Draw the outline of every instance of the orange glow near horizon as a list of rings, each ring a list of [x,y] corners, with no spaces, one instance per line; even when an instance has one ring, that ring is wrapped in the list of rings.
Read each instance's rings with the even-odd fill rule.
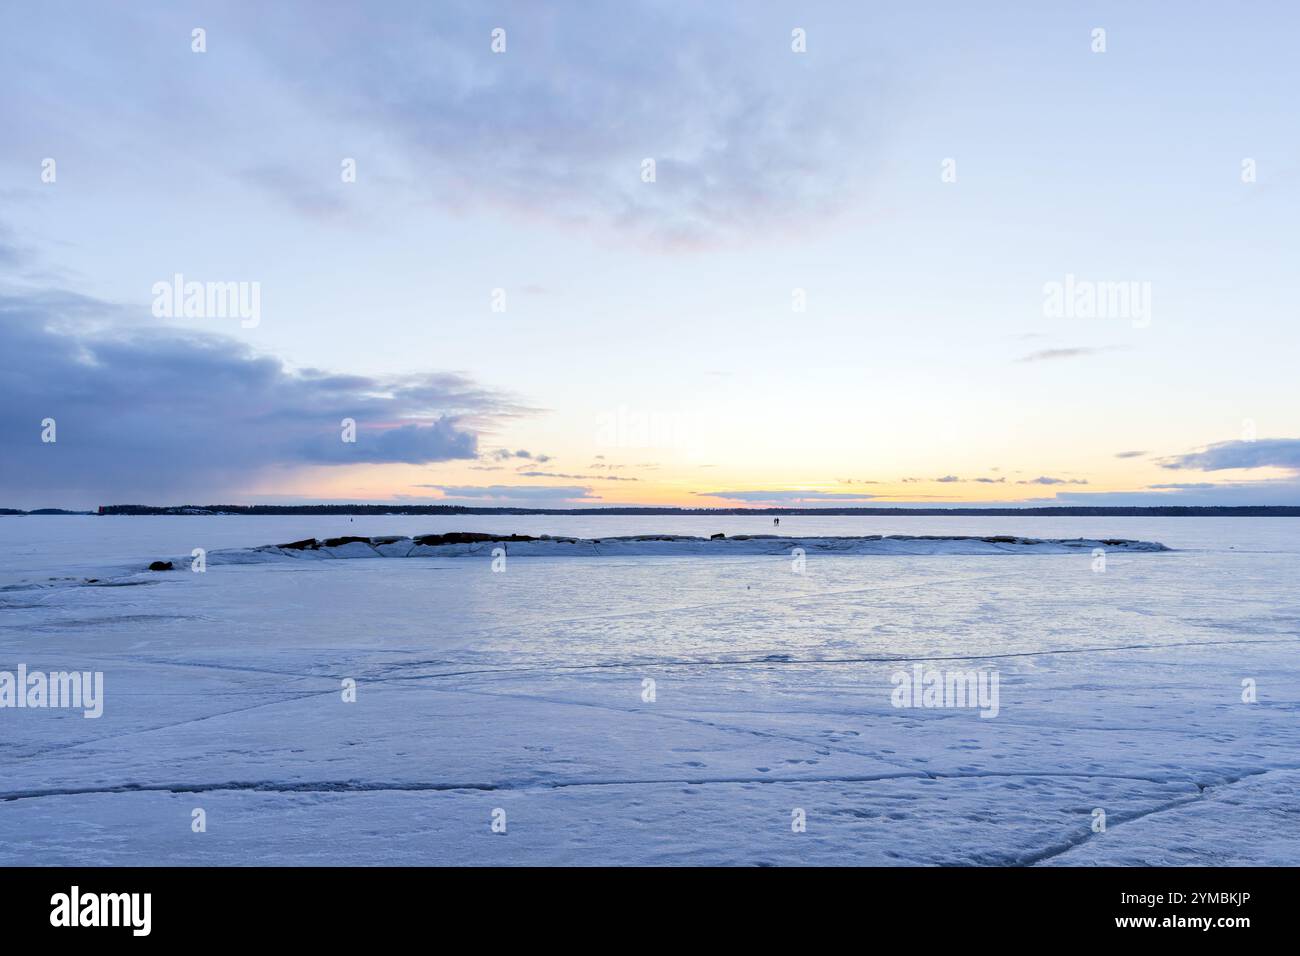
[[[479,507],[521,507],[572,508],[634,506],[702,508],[825,507],[955,506],[1006,503],[1030,505],[1052,504],[1058,492],[1102,493],[1140,491],[1169,477],[1154,466],[1127,469],[1111,466],[1104,477],[1047,476],[1021,469],[1009,474],[893,479],[799,480],[785,473],[768,480],[742,479],[734,469],[692,467],[643,469],[614,465],[616,478],[583,469],[570,470],[552,461],[542,465],[485,466],[480,463],[452,462],[433,465],[372,465],[310,469],[266,480],[251,494],[255,499],[465,505]],[[708,492],[729,492],[731,496],[715,496]]]

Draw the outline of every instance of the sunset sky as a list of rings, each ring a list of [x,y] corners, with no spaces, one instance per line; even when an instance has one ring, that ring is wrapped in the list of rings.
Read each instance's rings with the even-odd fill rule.
[[[0,36],[0,388],[0,507],[351,501],[533,506],[1003,503],[1126,504],[1300,504],[1300,404],[1298,400],[1300,163],[1294,4],[1246,2],[1224,11],[1200,3],[969,4],[956,13],[929,4],[615,3],[417,4],[376,24],[361,6],[160,3],[9,7]],[[186,281],[258,284],[258,318],[156,316],[154,287],[180,274]],[[1151,296],[1145,314],[1051,315],[1045,286],[1134,282]],[[357,442],[340,439],[343,418],[356,420]],[[57,442],[41,442],[44,419],[57,421]]]

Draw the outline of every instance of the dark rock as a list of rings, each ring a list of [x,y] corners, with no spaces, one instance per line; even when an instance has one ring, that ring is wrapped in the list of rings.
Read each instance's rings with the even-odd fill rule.
[[[168,561],[155,561],[150,564],[148,569],[151,571],[168,571],[173,570],[174,567],[172,562]]]
[[[336,547],[347,544],[359,542],[369,544],[371,540],[367,537],[355,536],[343,536],[334,538],[324,539],[321,544],[324,547]]]
[[[319,547],[317,541],[314,539],[306,539],[294,542],[276,545],[277,548],[292,550],[315,550]]]
[[[714,540],[723,539],[726,537],[724,533],[716,533],[710,535],[710,540]]]
[[[433,546],[490,542],[534,541],[539,539],[532,536],[511,534],[512,535],[497,535],[485,533],[461,532],[450,532],[445,534],[431,534],[416,536],[413,541],[418,545]]]

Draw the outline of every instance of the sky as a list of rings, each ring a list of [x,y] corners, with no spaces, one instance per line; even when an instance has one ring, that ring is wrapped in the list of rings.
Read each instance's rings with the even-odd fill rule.
[[[384,502],[555,507],[619,505],[1300,504],[1296,228],[1300,215],[1300,71],[1293,50],[1300,9],[1286,2],[792,4],[747,2],[296,4],[78,3],[10,5],[0,39],[0,506],[89,508],[116,503]]]

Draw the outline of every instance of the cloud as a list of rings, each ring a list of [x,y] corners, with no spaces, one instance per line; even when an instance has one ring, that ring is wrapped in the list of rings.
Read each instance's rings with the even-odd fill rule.
[[[28,257],[28,251],[16,241],[12,228],[0,222],[0,265],[12,268],[17,266],[26,261]]]
[[[1023,363],[1055,360],[1089,356],[1117,350],[1115,347],[1070,347],[1066,348],[1053,348],[1040,350],[1026,354],[1015,361]]]
[[[1114,455],[1115,458],[1124,459],[1139,457],[1146,455],[1147,451],[1138,451],[1135,450],[1131,451],[1125,451],[1119,452]]]
[[[1254,441],[1231,441],[1212,444],[1199,451],[1162,459],[1159,463],[1162,468],[1178,470],[1183,469],[1207,471],[1272,467],[1300,472],[1300,438],[1284,439],[1261,439]]]
[[[535,471],[516,472],[521,477],[535,477],[556,478],[572,480],[626,481],[639,481],[639,478],[608,475],[589,475]]]
[[[342,214],[345,208],[338,188],[326,188],[324,181],[318,182],[304,175],[300,169],[281,165],[263,165],[244,170],[243,177],[248,183],[277,199],[304,216],[320,220],[334,219]]]
[[[522,459],[540,464],[544,464],[552,460],[552,456],[544,454],[535,454],[525,449],[511,450],[502,448],[490,452],[487,457],[493,460],[502,461],[513,459]]]
[[[122,501],[166,501],[196,493],[219,495],[256,490],[259,481],[278,469],[369,463],[427,463],[477,457],[478,431],[527,412],[522,406],[459,375],[441,372],[382,377],[340,374],[314,369],[296,370],[233,339],[157,326],[127,326],[125,313],[113,305],[71,293],[50,291],[0,295],[0,441],[5,449],[5,466],[0,475],[0,496],[29,504],[74,503],[82,506]],[[41,442],[43,419],[56,421],[55,443]],[[342,441],[344,418],[356,420],[355,442]]]
[[[1058,485],[1064,484],[1083,485],[1089,484],[1086,479],[1069,479],[1047,476],[1041,476],[1034,479],[1017,481],[1017,484]]]
[[[171,136],[155,145],[156,177],[216,186],[221,176],[300,212],[314,223],[383,215],[360,196],[374,184],[395,204],[444,217],[482,212],[601,233],[600,239],[673,248],[824,230],[829,219],[851,211],[870,188],[894,129],[905,120],[912,81],[892,79],[890,44],[866,30],[810,27],[815,39],[808,55],[792,54],[790,15],[774,5],[731,2],[689,5],[637,0],[606,4],[561,0],[546,3],[391,0],[380,18],[355,4],[288,3],[219,4],[204,12],[213,50],[200,58],[172,39],[191,29],[183,11],[140,11],[124,17],[106,9],[45,9],[5,26],[0,47],[31,93],[5,114],[13,155],[28,155],[62,131],[66,150],[84,146],[102,170],[130,159],[132,144],[149,139],[164,116]],[[194,147],[203,151],[202,166],[183,169],[167,162]],[[493,54],[489,33],[498,24],[506,30],[507,51]],[[359,162],[356,183],[340,181],[341,158]],[[221,146],[255,143],[233,167]],[[21,69],[36,50],[48,61],[46,70]],[[641,179],[644,159],[656,161],[655,181]]]
[[[1006,479],[1002,477],[996,478],[988,477],[964,478],[950,474],[944,476],[928,479],[929,482],[938,483],[966,483],[970,482],[979,483],[1004,483]],[[901,483],[926,483],[927,479],[912,477],[901,478]]]
[[[406,5],[386,19],[340,10],[319,18],[311,7],[258,12],[256,22],[234,27],[287,89],[311,89],[303,104],[322,121],[346,126],[354,139],[382,143],[393,159],[391,174],[415,194],[453,212],[476,206],[639,238],[670,247],[743,239],[797,222],[818,226],[850,205],[901,106],[898,93],[885,88],[883,64],[857,49],[823,36],[815,69],[789,51],[789,17],[750,8],[690,8],[631,0],[617,5],[570,3],[512,5],[504,18],[507,52],[494,56],[488,48],[489,25],[477,4]],[[274,170],[260,174],[292,202],[301,202]],[[302,43],[302,17],[312,17],[312,44]],[[642,162],[656,162],[654,182],[642,181]],[[307,209],[314,215],[315,194],[307,194]]]
[[[807,490],[770,490],[766,491],[729,491],[695,492],[696,496],[709,497],[751,503],[783,503],[792,504],[825,501],[837,502],[868,501],[878,497],[870,494],[852,493],[826,492]]]
[[[1026,504],[1040,503],[1070,506],[1262,506],[1275,505],[1300,506],[1300,483],[1293,479],[1217,483],[1201,482],[1155,485],[1145,491],[1119,492],[1058,492],[1053,498],[1021,503]]]
[[[358,422],[356,450],[333,435],[304,442],[300,449],[304,461],[326,464],[389,463],[423,464],[456,459],[473,459],[477,452],[475,434],[460,429],[453,419],[444,417],[427,424],[377,425],[369,431]]]

